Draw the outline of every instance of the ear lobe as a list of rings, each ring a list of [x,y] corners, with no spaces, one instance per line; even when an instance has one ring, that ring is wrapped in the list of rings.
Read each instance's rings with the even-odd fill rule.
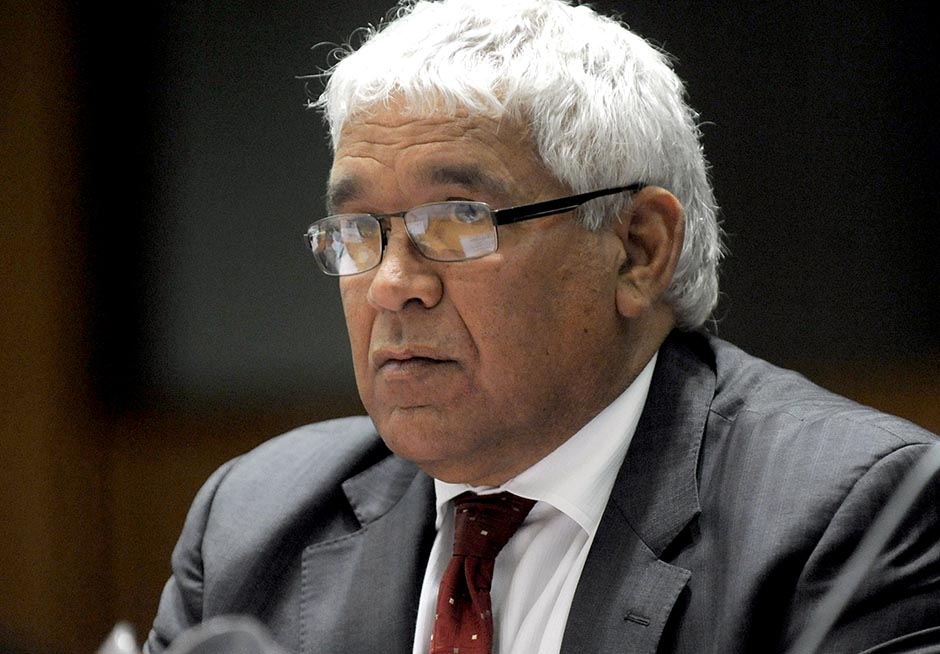
[[[614,230],[621,241],[627,258],[619,273],[616,301],[619,313],[626,318],[638,318],[660,303],[664,294],[671,284],[682,247],[684,232],[684,214],[681,204],[670,192],[658,187],[647,187],[635,195],[628,210],[614,226]]]

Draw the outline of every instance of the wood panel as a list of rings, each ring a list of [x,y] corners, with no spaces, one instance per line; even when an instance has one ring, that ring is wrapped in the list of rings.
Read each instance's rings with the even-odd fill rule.
[[[46,652],[92,651],[112,607],[108,581],[107,492],[103,481],[109,436],[92,430],[86,380],[84,254],[80,220],[73,118],[76,105],[69,24],[57,2],[16,2],[4,7],[0,39],[2,142],[0,258],[0,377],[4,382],[0,400],[0,520],[4,535],[0,555],[0,649],[17,647]]]

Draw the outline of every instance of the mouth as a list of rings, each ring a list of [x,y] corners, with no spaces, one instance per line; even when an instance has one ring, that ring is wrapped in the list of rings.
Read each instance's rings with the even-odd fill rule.
[[[385,370],[390,371],[418,369],[429,367],[438,364],[455,363],[452,359],[447,358],[439,353],[414,349],[405,351],[377,350],[373,356],[373,362],[376,370]]]

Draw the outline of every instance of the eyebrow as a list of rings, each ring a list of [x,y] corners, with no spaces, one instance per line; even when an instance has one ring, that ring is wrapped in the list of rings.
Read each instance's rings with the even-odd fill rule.
[[[362,192],[362,185],[359,179],[354,177],[344,177],[336,182],[328,184],[326,195],[326,206],[328,214],[335,214],[336,208],[361,196]]]
[[[434,184],[460,186],[470,190],[488,192],[495,195],[508,195],[508,189],[504,181],[488,174],[477,165],[468,164],[462,165],[436,166],[427,172],[427,179]]]
[[[419,172],[418,177],[423,181],[429,184],[459,186],[469,191],[482,192],[496,196],[508,196],[508,188],[504,181],[486,173],[480,166],[469,164],[459,165],[434,166]],[[338,207],[361,198],[365,184],[361,178],[356,176],[347,176],[327,185],[326,206],[328,214],[334,214]]]

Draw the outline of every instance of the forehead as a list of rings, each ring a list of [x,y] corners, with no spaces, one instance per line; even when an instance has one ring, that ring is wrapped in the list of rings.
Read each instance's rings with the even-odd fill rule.
[[[394,178],[402,191],[414,190],[408,187],[451,186],[481,191],[494,196],[510,196],[521,179],[547,173],[536,153],[524,124],[512,118],[470,114],[464,110],[449,114],[414,115],[387,106],[351,120],[343,127],[338,140],[328,190],[328,203],[334,207],[367,194],[380,180]]]

